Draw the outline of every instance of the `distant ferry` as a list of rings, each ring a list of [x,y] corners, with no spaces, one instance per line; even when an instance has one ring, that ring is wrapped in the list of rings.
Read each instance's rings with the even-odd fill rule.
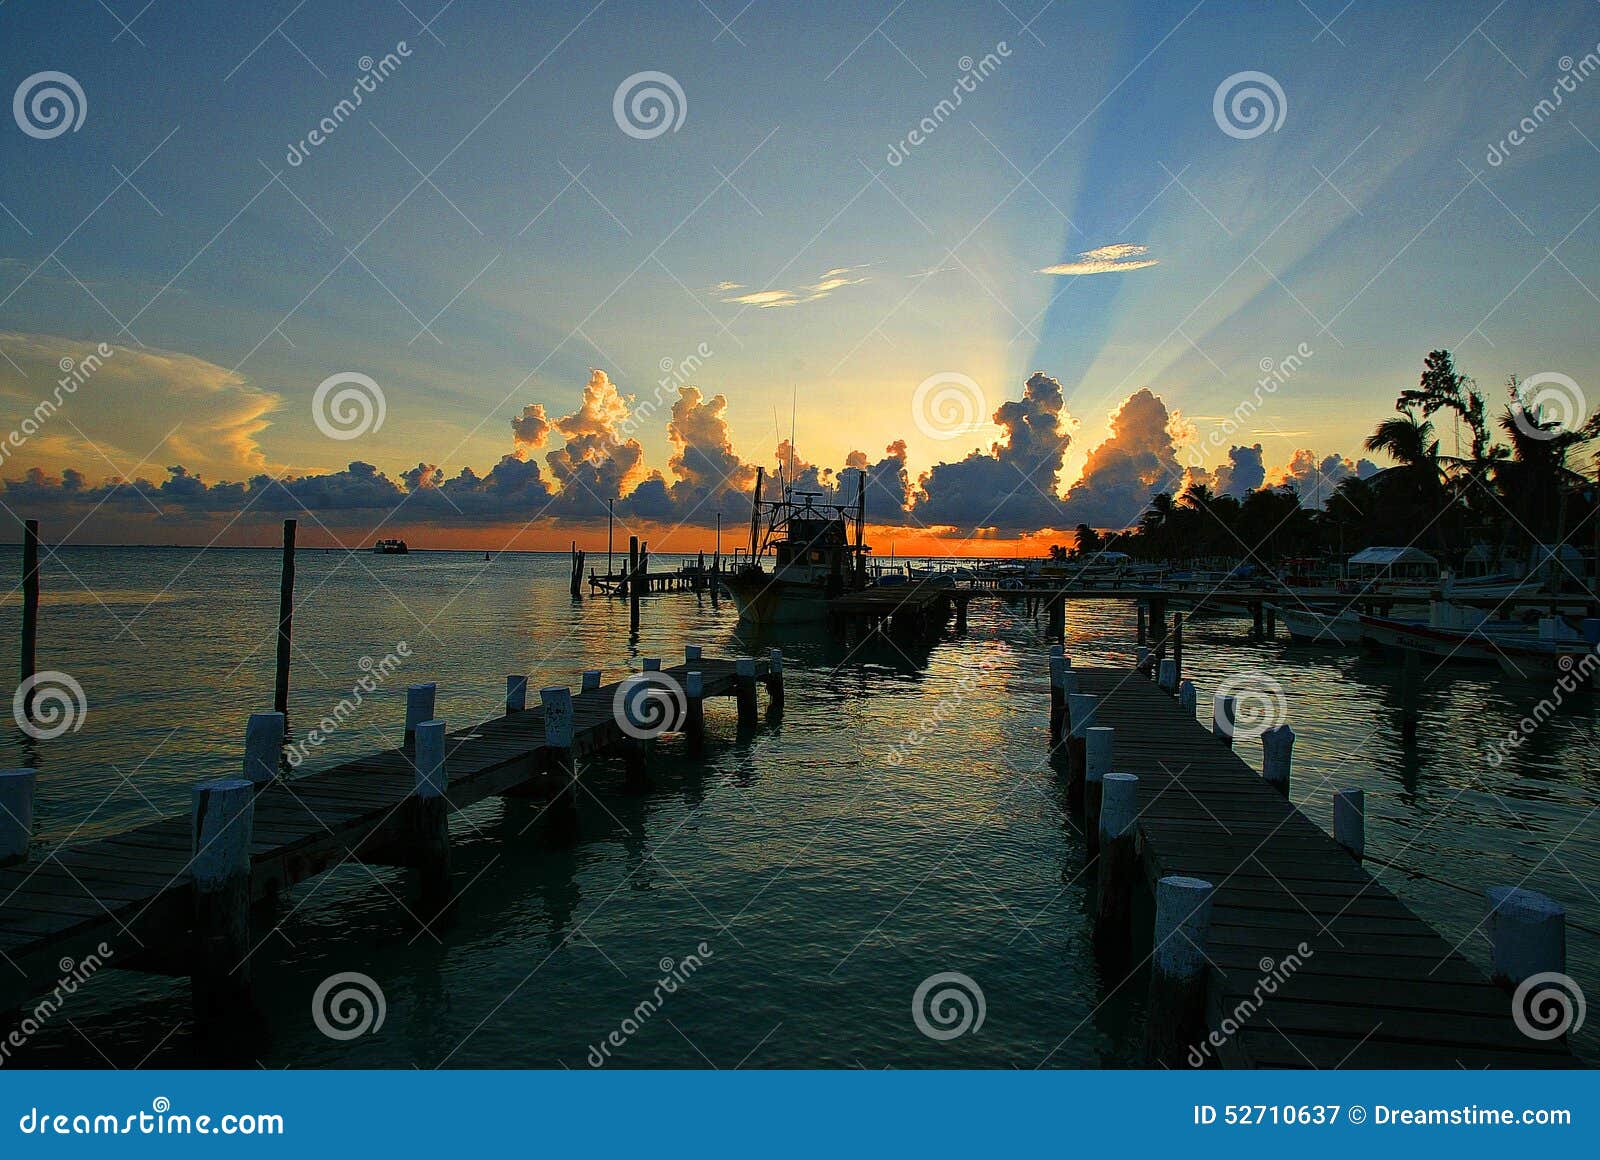
[[[408,548],[404,539],[380,539],[373,545],[373,553],[378,554],[408,554]]]

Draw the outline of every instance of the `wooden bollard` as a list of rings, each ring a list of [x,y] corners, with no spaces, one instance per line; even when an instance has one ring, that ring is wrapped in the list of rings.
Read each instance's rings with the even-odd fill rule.
[[[445,758],[445,722],[436,719],[418,723],[415,730],[414,789],[409,804],[411,831],[409,836],[418,873],[421,914],[425,921],[445,913],[451,906],[448,777]]]
[[[1085,730],[1084,834],[1088,851],[1092,857],[1099,849],[1098,822],[1102,805],[1103,779],[1112,769],[1114,731],[1112,727],[1094,726]]]
[[[526,707],[528,680],[527,675],[507,675],[506,680],[506,688],[505,707],[507,715],[524,711]]]
[[[256,1021],[250,989],[250,848],[252,839],[255,786],[243,778],[228,778],[201,783],[193,789],[191,878],[193,886],[194,928],[191,968],[191,998],[197,1034],[215,1049],[238,1049],[240,1031]]]
[[[1141,645],[1136,648],[1136,661],[1135,670],[1142,675],[1148,675],[1150,668],[1151,653],[1149,648]]]
[[[657,672],[661,671],[662,663],[660,658],[656,657],[647,657],[642,659],[642,671],[647,672]]]
[[[1065,595],[1057,595],[1050,598],[1048,607],[1049,617],[1048,635],[1057,640],[1064,641],[1065,631]]]
[[[0,770],[0,867],[22,863],[27,859],[33,831],[33,802],[38,774],[32,769],[20,768]]]
[[[573,748],[575,737],[573,699],[571,691],[567,686],[549,686],[540,689],[542,721],[548,753],[551,794],[560,809],[569,813],[575,810],[577,770]]]
[[[1065,733],[1068,663],[1065,657],[1054,652],[1049,659],[1050,685],[1050,702],[1049,735],[1050,749],[1053,753],[1061,744]]]
[[[1197,691],[1192,681],[1185,679],[1181,679],[1178,686],[1178,707],[1192,718],[1197,710]]]
[[[582,673],[581,692],[588,692],[597,691],[600,687],[602,674],[602,670],[587,670]]]
[[[738,657],[735,661],[735,685],[738,722],[741,728],[754,727],[757,723],[756,664],[754,657]]]
[[[1147,1009],[1146,1049],[1150,1064],[1175,1068],[1183,1065],[1191,1046],[1203,1039],[1206,1029],[1206,974],[1208,962],[1205,951],[1209,929],[1214,889],[1210,881],[1184,876],[1167,876],[1157,882],[1154,944]]]
[[[1290,791],[1292,757],[1295,734],[1288,724],[1282,724],[1263,731],[1261,738],[1263,749],[1263,779],[1287,798]]]
[[[1345,789],[1335,791],[1333,798],[1333,832],[1336,842],[1350,852],[1357,862],[1363,861],[1364,853],[1364,791],[1360,789]]]
[[[691,669],[685,676],[685,720],[684,729],[687,752],[692,756],[698,756],[703,752],[705,735],[704,698],[704,672],[698,669]]]
[[[1491,975],[1496,983],[1509,989],[1536,975],[1566,972],[1565,908],[1544,894],[1518,887],[1496,886],[1485,891],[1489,909],[1486,923],[1491,945]]]
[[[1126,968],[1131,952],[1131,916],[1137,872],[1135,829],[1138,778],[1134,775],[1112,772],[1103,778],[1100,814],[1097,824],[1098,860],[1093,935],[1097,957],[1111,972],[1120,974]]]
[[[436,684],[431,682],[410,685],[407,689],[403,746],[407,752],[413,751],[415,743],[415,729],[421,722],[432,720],[435,716]]]
[[[1231,747],[1233,743],[1236,720],[1237,701],[1233,695],[1214,694],[1213,703],[1212,731],[1215,736]]]
[[[784,705],[784,667],[781,649],[771,648],[768,655],[768,671],[766,683],[770,701],[770,707],[774,710],[781,710]]]
[[[243,777],[258,788],[270,783],[278,776],[285,734],[285,716],[278,711],[251,713],[247,721],[243,767]]]
[[[1158,673],[1158,687],[1169,694],[1174,694],[1177,690],[1177,664],[1175,659],[1171,657],[1164,657],[1160,662]]]
[[[1094,712],[1096,699],[1092,694],[1074,693],[1067,694],[1067,720],[1068,732],[1066,744],[1068,763],[1068,802],[1073,810],[1082,810],[1084,803],[1086,764],[1086,731]]]
[[[1144,646],[1147,642],[1147,610],[1144,601],[1136,601],[1137,619],[1136,643]]]
[[[698,662],[702,661],[702,646],[696,645],[685,645],[685,663],[690,669],[698,667]]]

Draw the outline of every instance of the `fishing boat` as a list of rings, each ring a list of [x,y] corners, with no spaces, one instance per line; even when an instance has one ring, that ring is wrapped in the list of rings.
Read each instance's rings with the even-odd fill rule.
[[[1277,618],[1284,624],[1294,643],[1352,647],[1362,642],[1363,629],[1359,615],[1350,610],[1320,609],[1302,605],[1294,607],[1274,604]]]
[[[1549,655],[1549,664],[1553,665],[1565,646],[1565,652],[1581,652],[1586,646],[1581,636],[1560,617],[1543,617],[1535,626],[1518,621],[1492,620],[1483,612],[1439,601],[1431,602],[1428,620],[1408,620],[1359,614],[1364,639],[1387,652],[1414,650],[1440,660],[1503,664],[1507,657],[1529,659]]]
[[[392,538],[377,540],[373,547],[373,553],[378,554],[408,554],[408,548],[404,539]]]
[[[751,556],[727,577],[725,585],[740,609],[740,621],[754,627],[821,622],[827,615],[829,599],[868,587],[868,546],[864,544],[865,477],[859,477],[856,502],[852,505],[825,501],[823,493],[799,491],[785,482],[778,500],[761,499],[764,474],[759,468],[751,515]]]

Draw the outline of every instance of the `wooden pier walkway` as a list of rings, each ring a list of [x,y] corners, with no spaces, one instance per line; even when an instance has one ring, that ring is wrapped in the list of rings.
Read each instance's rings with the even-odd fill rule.
[[[194,820],[182,814],[112,836],[65,845],[0,872],[0,1014],[20,1007],[31,995],[49,991],[66,970],[58,962],[66,957],[81,960],[103,941],[115,951],[114,965],[187,974],[195,901],[191,877]],[[305,776],[275,780],[256,792],[248,874],[250,898],[258,902],[347,861],[404,862],[392,853],[414,838],[406,805],[416,786],[416,767],[410,754],[393,748]],[[525,790],[539,791],[541,782],[554,782],[542,708],[534,706],[446,734],[447,807],[456,813],[487,797]],[[578,759],[627,743],[615,703],[621,681],[573,694],[573,755]],[[697,658],[705,697],[739,695],[735,661]],[[768,659],[753,662],[757,681],[767,682],[775,703],[782,694]],[[686,684],[690,665],[679,664],[661,670],[682,689]],[[667,731],[684,727],[677,708]],[[752,713],[754,692],[746,696]]]
[[[1361,867],[1360,863],[1152,681],[1132,670],[1074,668],[1079,691],[1097,697],[1090,724],[1114,728],[1112,769],[1138,776],[1136,852],[1150,887],[1166,875],[1202,878],[1215,886],[1206,947],[1208,1027],[1213,1031],[1237,1024],[1214,1051],[1222,1066],[1248,1068],[1522,1068],[1579,1066],[1564,1043],[1529,1039],[1512,1023],[1512,998]],[[1312,952],[1267,995],[1258,988],[1265,975],[1280,973],[1302,943]]]
[[[958,632],[966,628],[967,610],[972,590],[960,589],[945,581],[923,580],[912,584],[896,585],[876,585],[836,597],[829,601],[828,616],[836,626],[844,628],[855,627],[867,630],[885,629],[896,635],[927,637],[938,633],[954,612]]]

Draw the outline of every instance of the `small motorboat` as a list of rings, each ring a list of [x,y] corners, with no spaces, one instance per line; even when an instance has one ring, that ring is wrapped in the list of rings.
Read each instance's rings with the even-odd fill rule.
[[[1362,641],[1363,629],[1360,616],[1352,610],[1319,609],[1302,605],[1295,607],[1273,604],[1273,608],[1295,643],[1329,646],[1354,647]]]

